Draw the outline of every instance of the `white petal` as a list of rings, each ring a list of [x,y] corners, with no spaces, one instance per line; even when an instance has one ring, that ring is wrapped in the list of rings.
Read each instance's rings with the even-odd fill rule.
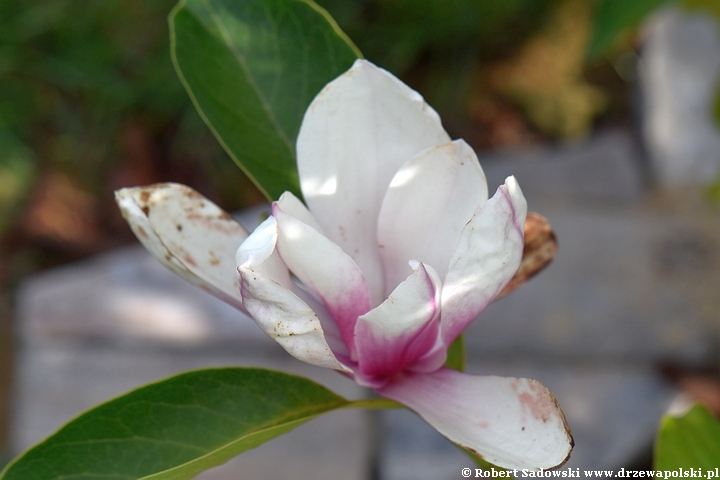
[[[373,305],[379,304],[384,299],[383,277],[377,244],[377,220],[382,199],[393,176],[400,166],[415,154],[431,146],[450,141],[436,113],[424,103],[421,96],[410,89],[389,73],[364,60],[357,60],[351,69],[326,86],[312,102],[305,115],[297,140],[298,167],[303,194],[308,206],[323,227],[328,237],[353,258],[365,275],[372,293]]]
[[[141,187],[125,188],[115,192],[116,201],[134,233],[147,249],[162,263],[185,279],[238,308],[243,309],[235,268],[234,255],[238,247],[248,235],[244,228],[216,205],[189,187],[171,183],[165,183]]]
[[[485,176],[472,148],[461,139],[432,147],[416,155],[402,166],[393,179],[383,201],[378,224],[378,240],[385,273],[385,288],[389,293],[406,275],[406,264],[409,259],[418,259],[442,273],[446,271],[461,231],[473,214],[487,199],[487,185]]]
[[[359,373],[371,376],[389,376],[403,370],[432,349],[436,342],[439,331],[439,301],[440,281],[438,275],[430,267],[417,262],[412,262],[414,272],[403,281],[382,304],[359,318],[355,328],[355,344],[357,349],[358,367]]]
[[[275,268],[268,268],[264,263],[272,258],[277,238],[277,225],[274,218],[270,217],[257,228],[241,246],[237,253],[238,267],[242,296],[245,308],[255,321],[265,333],[280,344],[286,351],[299,360],[318,366],[349,372],[337,359],[327,343],[319,318],[309,306],[287,288],[265,274]]]
[[[280,204],[276,202],[273,206],[273,217],[277,220],[278,230],[277,249],[284,263],[297,278],[320,298],[332,316],[353,360],[354,350],[353,333],[357,318],[371,309],[370,295],[362,272],[355,262],[337,245],[312,227],[282,210]]]
[[[295,195],[288,191],[281,195],[277,202],[278,206],[285,212],[301,221],[316,230],[321,234],[326,235],[322,227],[314,216],[300,200]]]
[[[546,469],[556,467],[567,461],[573,444],[569,428],[555,398],[549,390],[535,380],[486,376],[474,376],[448,369],[443,369],[430,374],[411,374],[393,384],[378,390],[380,394],[404,404],[416,412],[441,433],[454,442],[473,451],[490,463],[510,469]]]
[[[293,282],[291,291],[310,307],[317,316],[320,321],[326,341],[336,358],[342,363],[349,366],[351,363],[348,349],[343,340],[332,316],[320,299],[298,280]]]
[[[482,206],[463,229],[457,243],[446,275],[442,293],[442,306],[441,329],[444,344],[449,345],[480,313],[495,297],[514,275],[518,268],[522,259],[524,226],[527,209],[526,202],[514,177],[508,177],[504,185],[500,186],[495,195]]]
[[[289,271],[280,258],[276,251],[277,235],[277,221],[272,217],[267,217],[239,247],[235,255],[235,260],[236,266],[245,265],[252,265],[253,270],[262,274],[269,279],[281,285],[287,289],[291,289],[293,285],[289,275]]]

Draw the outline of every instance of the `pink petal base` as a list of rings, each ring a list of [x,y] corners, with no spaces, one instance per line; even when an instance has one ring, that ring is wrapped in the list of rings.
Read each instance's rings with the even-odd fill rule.
[[[354,338],[360,372],[367,376],[387,377],[406,368],[430,350],[437,341],[439,330],[439,298],[440,280],[432,268],[418,262],[411,262],[415,271],[402,282],[381,305],[359,317],[355,329]]]

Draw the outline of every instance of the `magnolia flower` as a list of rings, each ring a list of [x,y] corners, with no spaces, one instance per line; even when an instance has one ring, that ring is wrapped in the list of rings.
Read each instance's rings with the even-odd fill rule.
[[[318,94],[306,112],[297,140],[297,161],[305,204],[288,191],[272,204],[272,214],[251,235],[219,208],[189,188],[169,183],[117,191],[118,203],[138,238],[169,268],[250,315],[264,331],[298,360],[338,371],[382,395],[410,407],[445,436],[499,467],[536,469],[557,467],[567,459],[573,444],[569,429],[553,395],[536,380],[470,375],[444,367],[449,346],[507,284],[518,269],[522,257],[526,202],[514,177],[509,177],[489,200],[485,176],[472,149],[462,140],[451,141],[435,111],[415,92],[386,71],[359,59],[350,70],[333,81]]]

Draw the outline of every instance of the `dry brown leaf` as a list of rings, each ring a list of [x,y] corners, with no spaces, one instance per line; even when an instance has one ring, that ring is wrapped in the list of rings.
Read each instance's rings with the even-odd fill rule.
[[[532,212],[528,212],[526,219],[524,230],[524,247],[522,261],[518,270],[510,281],[496,297],[495,300],[502,298],[525,283],[548,265],[554,257],[557,251],[557,244],[555,236],[551,226],[546,218],[539,214]]]

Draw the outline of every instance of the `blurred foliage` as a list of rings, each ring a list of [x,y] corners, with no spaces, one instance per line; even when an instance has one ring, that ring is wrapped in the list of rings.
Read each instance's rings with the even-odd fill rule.
[[[358,46],[367,58],[399,75],[405,75],[422,60],[445,61],[451,64],[467,60],[496,58],[513,52],[534,31],[543,24],[556,0],[509,0],[499,1],[449,0],[441,2],[429,0],[321,0],[317,2],[328,10],[342,28]]]
[[[608,109],[610,101],[625,100],[625,95],[605,95],[602,89],[586,80],[584,71],[587,47],[592,31],[594,3],[583,0],[523,0],[479,2],[475,0],[454,0],[445,2],[408,0],[320,0],[368,58],[397,74],[412,87],[422,92],[429,103],[438,110],[452,136],[463,137],[477,148],[483,148],[533,143],[543,138],[572,138],[587,134],[592,128],[597,117]],[[609,87],[628,88],[612,77]],[[624,10],[634,10],[633,4]]]
[[[0,4],[0,216],[0,236],[16,250],[34,247],[78,256],[102,249],[131,238],[112,200],[112,191],[120,186],[173,180],[191,184],[228,208],[239,208],[261,198],[227,158],[195,111],[170,61],[167,16],[176,0],[104,0],[98,3],[67,0],[3,0]],[[24,202],[25,210],[21,217],[10,218]]]
[[[170,0],[108,0],[90,3],[67,0],[38,0],[32,1],[6,0],[0,4],[0,79],[3,87],[0,91],[0,112],[8,127],[29,144],[44,149],[43,157],[63,165],[91,185],[108,153],[114,142],[119,125],[130,109],[140,108],[151,115],[156,124],[166,122],[186,104],[179,82],[173,80],[172,66],[167,59],[167,30],[158,28],[158,20],[163,18],[174,2]]]
[[[617,37],[626,30],[639,24],[641,20],[658,7],[672,0],[598,0],[595,7],[592,34],[587,50],[587,57],[591,60],[595,59],[612,47]]]
[[[484,127],[474,116],[473,106],[481,103],[474,98],[477,92],[478,76],[490,63],[510,57],[517,52],[526,41],[546,24],[558,4],[558,0],[516,0],[498,1],[452,0],[440,2],[431,0],[318,0],[328,10],[368,59],[400,76],[409,85],[422,93],[426,99],[440,114],[446,127],[453,136],[464,138],[477,147],[492,146]]]
[[[680,5],[687,10],[692,12],[694,11],[707,13],[715,16],[720,21],[720,3],[716,0],[680,0]]]
[[[12,222],[20,207],[29,193],[35,175],[34,158],[32,151],[19,141],[10,130],[0,123],[0,232],[5,231]]]
[[[660,7],[668,4],[675,3],[688,11],[694,11],[708,13],[720,19],[720,2],[716,0],[635,0],[631,2],[624,0],[597,0],[593,15],[592,35],[587,47],[586,53],[588,60],[594,60],[611,50],[617,45],[618,39],[639,25],[647,16]]]
[[[676,470],[680,468],[700,468],[706,471],[712,470],[717,467],[720,456],[720,422],[704,405],[697,403],[681,416],[666,415],[662,420],[655,444],[654,459],[654,470]]]
[[[239,208],[262,198],[228,159],[197,115],[171,65],[166,17],[177,0],[105,0],[96,3],[73,0],[5,0],[0,3],[0,211],[0,238],[15,223],[27,238],[60,239],[65,245],[81,243],[109,246],[110,239],[127,233],[110,198],[114,187],[171,179],[193,185],[227,208]],[[615,104],[627,101],[628,81],[613,65],[617,37],[663,0],[597,0],[594,4],[585,0],[446,0],[319,0],[370,60],[392,71],[417,90],[438,110],[452,136],[465,138],[476,148],[516,145],[551,138],[570,138],[588,133],[604,110],[628,112]],[[592,82],[587,79],[586,52],[606,48],[594,63]],[[678,0],[689,8],[719,8],[717,0]],[[21,205],[27,205],[19,222],[16,215]],[[635,45],[624,42],[622,48],[632,50]]]
[[[606,97],[600,89],[591,85],[584,79],[583,70],[584,55],[592,20],[590,3],[567,0],[560,3],[543,29],[529,40],[513,58],[492,66],[488,78],[492,91],[501,93],[511,98],[522,107],[531,122],[540,130],[555,137],[570,138],[585,134],[592,129],[594,118],[606,108]]]

